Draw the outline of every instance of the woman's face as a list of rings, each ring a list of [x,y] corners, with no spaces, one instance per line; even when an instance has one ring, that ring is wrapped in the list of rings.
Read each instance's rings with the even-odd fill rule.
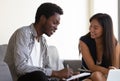
[[[90,23],[89,31],[90,31],[91,38],[96,39],[98,39],[102,37],[103,32],[103,28],[96,19],[93,19]]]

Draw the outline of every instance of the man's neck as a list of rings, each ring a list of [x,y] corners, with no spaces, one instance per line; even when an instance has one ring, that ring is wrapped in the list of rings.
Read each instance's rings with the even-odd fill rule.
[[[39,38],[43,33],[42,32],[41,25],[37,24],[34,24],[34,27],[37,33],[37,37],[35,38]]]

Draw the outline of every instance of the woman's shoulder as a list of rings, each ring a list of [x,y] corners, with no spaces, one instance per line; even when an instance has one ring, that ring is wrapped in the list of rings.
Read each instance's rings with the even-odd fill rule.
[[[90,36],[88,35],[83,35],[85,36],[81,36],[80,39],[81,40],[91,39],[90,38]]]
[[[93,40],[90,36],[89,32],[88,34],[85,35],[80,37],[80,40],[85,41],[89,41]]]
[[[118,41],[116,44],[116,48],[120,49],[120,43]],[[119,52],[120,52],[120,51],[119,50]]]
[[[80,37],[80,40],[88,45],[90,45],[90,46],[95,44],[95,40],[90,37],[90,34],[86,34],[86,35]]]

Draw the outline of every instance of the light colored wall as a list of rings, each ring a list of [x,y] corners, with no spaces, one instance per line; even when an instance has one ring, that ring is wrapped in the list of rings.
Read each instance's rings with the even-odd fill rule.
[[[88,28],[88,22],[87,24],[88,19],[87,12],[88,11],[86,7],[86,2],[87,0],[68,0],[0,0],[0,44],[4,44],[8,43],[9,39],[15,30],[23,26],[29,25],[30,24],[34,22],[34,18],[35,16],[36,10],[41,3],[46,2],[53,2],[57,4],[63,8],[64,13],[65,14],[61,16],[61,24],[60,24],[58,29],[54,35],[53,33],[53,36],[49,38],[50,37],[45,37],[49,40],[47,40],[48,44],[55,45],[58,49],[60,54],[60,58],[73,59],[79,58],[78,49],[78,45],[79,37],[87,32]]]
[[[29,25],[30,24],[34,22],[34,18],[35,16],[36,10],[41,3],[46,2],[53,2],[59,5],[63,8],[64,14],[65,15],[61,16],[61,24],[60,24],[58,29],[55,34],[51,37],[50,38],[46,37],[48,40],[48,44],[51,44],[56,46],[57,47],[60,54],[60,58],[65,59],[79,59],[78,48],[78,44],[80,36],[81,36],[87,33],[88,31],[89,24],[88,22],[90,17],[94,11],[92,8],[95,7],[93,4],[94,1],[98,1],[96,0],[0,0],[0,44],[4,44],[8,43],[9,39],[15,30],[23,26]],[[108,5],[106,6],[107,3],[104,3],[105,4],[104,9],[108,10],[106,9]],[[101,4],[103,7],[103,3],[102,3],[101,3],[100,7],[101,9]],[[104,11],[100,11],[102,12]],[[111,11],[111,8],[110,9]],[[120,31],[120,28],[119,29]]]
[[[13,32],[18,28],[20,28],[22,26],[27,25],[33,22],[34,20],[35,13],[36,9],[39,5],[41,3],[38,3],[38,0],[0,0],[0,44],[4,44],[9,42],[8,41]]]

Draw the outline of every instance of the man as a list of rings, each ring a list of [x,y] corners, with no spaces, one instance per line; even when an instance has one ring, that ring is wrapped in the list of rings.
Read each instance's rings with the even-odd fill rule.
[[[50,67],[49,63],[49,59],[47,50],[47,46],[45,38],[41,35],[45,34],[50,37],[57,29],[57,27],[60,23],[60,15],[64,14],[63,13],[62,9],[58,6],[56,4],[50,3],[43,3],[37,10],[35,18],[35,23],[32,23],[31,25],[23,27],[15,31],[15,32],[12,36],[9,41],[7,52],[7,55],[13,55],[13,57],[10,57],[13,59],[14,63],[14,67],[16,71],[18,76],[19,76],[18,81],[48,81],[49,77],[55,77],[60,79],[69,77],[70,76],[73,74],[72,70],[67,68],[63,69],[59,71],[52,70]]]

